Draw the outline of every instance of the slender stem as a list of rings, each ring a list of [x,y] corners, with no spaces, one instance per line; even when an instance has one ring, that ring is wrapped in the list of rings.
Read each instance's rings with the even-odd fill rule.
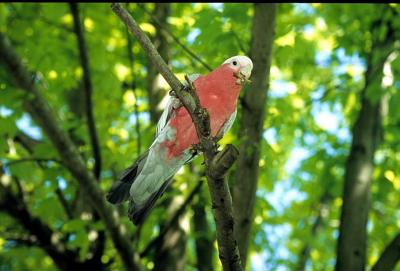
[[[74,217],[73,213],[67,200],[64,196],[63,192],[62,191],[58,186],[55,191],[58,198],[65,211],[66,214],[69,220],[72,220]]]

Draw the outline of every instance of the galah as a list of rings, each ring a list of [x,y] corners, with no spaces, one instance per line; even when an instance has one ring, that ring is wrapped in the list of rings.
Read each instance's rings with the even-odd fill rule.
[[[168,103],[158,122],[155,140],[147,151],[140,156],[132,165],[124,171],[118,181],[113,184],[107,195],[107,200],[114,204],[121,203],[129,199],[129,206],[128,215],[134,224],[140,224],[154,205],[156,201],[164,192],[171,182],[173,177],[182,166],[192,160],[196,154],[193,150],[193,146],[199,142],[191,116],[176,97],[170,96]],[[189,76],[189,79],[194,85],[201,104],[210,114],[211,135],[219,140],[230,129],[236,116],[237,102],[242,85],[249,79],[253,66],[251,59],[245,56],[235,56],[225,60],[223,64],[205,76],[197,75]]]

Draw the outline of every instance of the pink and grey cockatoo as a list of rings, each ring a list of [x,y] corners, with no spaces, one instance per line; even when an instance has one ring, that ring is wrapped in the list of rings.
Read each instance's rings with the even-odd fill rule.
[[[173,177],[182,166],[192,160],[197,155],[193,151],[193,145],[199,142],[193,122],[189,114],[177,98],[171,96],[166,107],[161,116],[157,126],[156,137],[149,149],[136,160],[132,166],[126,169],[118,181],[114,183],[107,195],[107,199],[110,203],[117,204],[129,199],[129,207],[128,214],[135,225],[141,223],[153,206],[155,202],[163,193],[171,182]],[[209,112],[210,118],[211,133],[213,137],[220,138],[228,131],[234,122],[239,94],[243,83],[249,79],[253,66],[251,59],[245,56],[234,56],[224,61],[222,65],[205,76],[197,75],[189,76],[189,80],[194,84],[202,106]]]

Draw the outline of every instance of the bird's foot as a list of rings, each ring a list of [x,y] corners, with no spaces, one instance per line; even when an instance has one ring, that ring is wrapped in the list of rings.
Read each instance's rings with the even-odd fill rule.
[[[218,143],[218,142],[220,139],[220,137],[216,136],[212,136],[211,138],[213,142],[213,146],[214,152],[217,152],[220,146]]]
[[[198,153],[203,151],[203,148],[200,143],[196,143],[198,144],[192,144],[191,149],[190,147],[190,152],[193,154],[198,154]]]
[[[169,95],[175,98],[177,98],[177,94],[176,94],[175,90],[170,90],[169,93]]]
[[[187,83],[188,88],[192,89],[190,90],[195,90],[195,87],[193,81],[191,81],[187,75],[185,75],[185,79]]]

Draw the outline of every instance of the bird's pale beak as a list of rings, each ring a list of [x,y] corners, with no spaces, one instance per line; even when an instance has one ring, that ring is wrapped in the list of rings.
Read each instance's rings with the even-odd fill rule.
[[[247,65],[243,67],[240,69],[240,73],[245,76],[246,79],[249,79],[251,74],[252,69],[252,65],[248,64]]]

